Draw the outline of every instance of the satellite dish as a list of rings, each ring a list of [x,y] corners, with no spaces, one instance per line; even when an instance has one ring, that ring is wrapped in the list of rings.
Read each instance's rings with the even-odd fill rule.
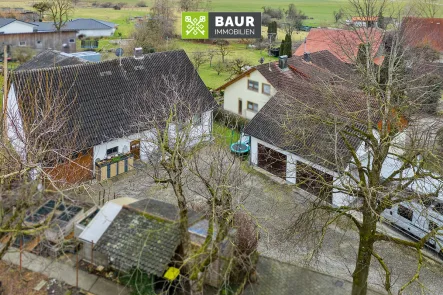
[[[124,52],[122,48],[118,48],[117,50],[116,48],[115,54],[117,57],[121,57],[122,56]]]

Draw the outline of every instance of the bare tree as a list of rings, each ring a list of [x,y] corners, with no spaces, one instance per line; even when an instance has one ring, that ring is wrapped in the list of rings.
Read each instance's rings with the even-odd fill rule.
[[[67,22],[72,15],[74,11],[73,2],[70,0],[48,0],[49,7],[49,11],[51,19],[52,20],[57,31],[61,31],[62,28]]]
[[[195,11],[199,10],[201,5],[203,4],[203,0],[179,0],[179,6],[181,11]]]
[[[195,71],[182,70],[175,70],[164,76],[154,85],[155,91],[140,89],[146,98],[146,104],[128,106],[128,113],[133,119],[134,127],[140,130],[149,130],[141,139],[142,152],[147,155],[146,176],[171,188],[179,209],[179,217],[178,226],[180,230],[181,242],[178,265],[189,280],[189,286],[183,285],[183,287],[191,290],[192,294],[202,294],[204,279],[213,262],[217,260],[222,253],[221,242],[228,240],[236,244],[231,234],[234,227],[235,212],[239,210],[239,206],[246,194],[240,190],[240,183],[247,179],[247,173],[242,171],[239,160],[231,155],[224,145],[225,139],[221,141],[215,139],[213,145],[208,145],[213,136],[210,131],[212,122],[211,111],[214,106],[199,89],[202,85]],[[196,249],[192,246],[188,229],[190,225],[189,207],[199,207],[208,220],[208,232],[205,240],[200,248]],[[223,282],[232,270],[231,263],[222,262],[224,266],[217,275]],[[175,69],[189,65],[175,64]]]
[[[8,101],[7,122],[7,138],[3,137],[0,146],[0,168],[2,172],[0,179],[0,238],[3,242],[3,246],[0,250],[0,258],[4,255],[17,238],[21,238],[25,235],[37,237],[42,236],[44,231],[48,229],[56,208],[41,220],[35,221],[35,224],[25,223],[25,219],[40,205],[49,200],[53,200],[57,205],[70,198],[65,191],[65,183],[59,180],[66,179],[66,170],[60,169],[61,163],[75,163],[71,156],[78,151],[77,146],[79,142],[76,126],[69,126],[71,107],[76,103],[66,97],[61,90],[63,83],[60,77],[51,77],[42,72],[34,76],[24,74],[20,82],[16,78],[16,73],[12,78],[16,100]]]
[[[33,4],[32,6],[34,10],[36,10],[39,14],[40,21],[41,20],[43,20],[45,12],[47,12],[50,8],[50,6],[48,2],[42,1],[43,2],[38,2]]]
[[[215,57],[216,52],[213,50],[209,50],[208,49],[207,54],[209,61],[209,66],[212,67],[212,62],[214,55]]]
[[[160,29],[162,38],[167,38],[165,37],[171,38],[174,34],[175,26],[175,22],[173,2],[170,0],[155,0],[155,1],[151,8],[152,13],[152,17],[151,21],[156,22],[159,29]]]
[[[382,37],[372,28],[353,28],[354,37],[361,43],[359,51],[355,50],[355,43],[336,40],[341,53],[354,63],[357,74],[350,80],[346,91],[341,87],[324,84],[306,84],[297,86],[297,90],[282,92],[278,104],[270,105],[268,122],[286,130],[284,140],[281,136],[275,146],[295,147],[293,152],[316,164],[316,168],[297,161],[296,165],[297,185],[317,194],[317,199],[307,199],[310,207],[305,213],[295,218],[292,234],[297,232],[297,239],[305,239],[314,242],[313,256],[318,253],[329,227],[346,219],[358,235],[355,264],[352,270],[352,295],[367,294],[368,278],[373,258],[377,261],[383,273],[385,290],[391,295],[396,289],[400,294],[413,285],[420,289],[419,275],[423,264],[423,247],[428,243],[442,244],[438,237],[443,229],[443,223],[432,217],[438,202],[439,192],[443,186],[441,168],[430,170],[430,163],[441,163],[441,155],[435,152],[434,138],[440,118],[426,116],[424,122],[421,108],[427,104],[426,98],[436,88],[441,87],[441,80],[430,83],[421,83],[429,73],[422,70],[423,63],[416,63],[412,69],[407,70],[407,66],[415,56],[407,58],[411,48],[405,44],[405,32],[397,27]],[[380,243],[390,243],[413,250],[417,256],[417,269],[409,280],[394,283],[390,266],[376,246]],[[391,221],[390,216],[397,211],[406,216],[421,216],[429,226],[416,240],[402,239],[380,230],[380,220]],[[395,8],[400,17],[400,8],[387,1],[351,0],[352,15],[367,18],[379,14],[379,9],[385,12]],[[380,42],[385,43],[384,62],[378,67],[373,60]],[[307,92],[315,101],[302,94]],[[358,89],[352,90],[352,85],[358,85]]]
[[[215,72],[216,70],[217,75],[219,75],[226,70],[226,65],[223,63],[219,61],[211,68],[213,68]]]
[[[438,13],[442,4],[437,0],[417,0],[413,2],[413,3],[418,12],[419,16],[430,18],[434,18]]]
[[[230,79],[233,77],[238,75],[242,73],[247,70],[250,66],[244,59],[239,57],[240,58],[236,58],[231,61],[229,61],[227,66],[227,70],[230,74]]]
[[[198,71],[198,70],[202,64],[206,63],[207,61],[206,53],[201,51],[196,51],[198,52],[193,52],[191,57],[196,70]]]
[[[216,41],[216,45],[218,49],[218,52],[222,59],[222,63],[225,63],[225,57],[231,53],[231,51],[229,48],[229,42],[225,40],[221,39]]]

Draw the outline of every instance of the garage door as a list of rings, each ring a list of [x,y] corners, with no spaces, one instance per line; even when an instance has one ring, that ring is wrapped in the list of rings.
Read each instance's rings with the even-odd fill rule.
[[[332,192],[333,176],[330,175],[303,163],[297,161],[296,168],[296,182],[298,186],[304,190],[317,196],[331,203],[332,203]]]
[[[285,155],[265,146],[258,144],[258,167],[259,167],[275,175],[285,179],[286,177],[286,155]]]

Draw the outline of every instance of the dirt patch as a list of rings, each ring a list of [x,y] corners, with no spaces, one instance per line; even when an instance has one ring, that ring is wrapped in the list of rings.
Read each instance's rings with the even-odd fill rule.
[[[24,269],[20,272],[17,266],[13,266],[8,264],[3,261],[0,261],[0,280],[2,284],[2,287],[0,287],[0,295],[14,295],[18,294],[37,295],[43,295],[47,294],[47,289],[46,285],[41,288],[40,291],[35,291],[34,288],[43,280],[47,281],[48,279],[45,275],[38,273],[32,272]]]

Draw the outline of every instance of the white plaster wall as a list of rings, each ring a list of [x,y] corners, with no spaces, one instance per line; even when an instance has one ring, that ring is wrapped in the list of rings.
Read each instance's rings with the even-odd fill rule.
[[[22,22],[18,21],[14,21],[14,22],[0,28],[0,32],[6,34],[25,33],[32,33],[35,26],[31,24],[29,24]]]
[[[109,36],[113,36],[114,32],[115,32],[115,28],[109,28],[111,29],[95,30],[80,30],[77,32],[77,36],[82,35],[89,37],[94,37]]]
[[[233,113],[238,114],[238,102],[241,98],[243,102],[242,107],[242,115],[247,118],[251,119],[255,116],[256,112],[251,111],[247,110],[247,101],[253,102],[258,104],[258,112],[263,107],[276,92],[275,88],[270,84],[258,70],[254,70],[249,76],[246,76],[237,81],[226,88],[224,94],[224,109]],[[253,80],[259,82],[259,91],[257,92],[248,89],[248,80]],[[271,95],[267,95],[262,93],[262,85],[263,83],[271,85]]]
[[[154,131],[148,131],[132,134],[123,138],[110,140],[110,141],[94,146],[94,155],[93,159],[94,163],[97,158],[103,159],[106,158],[106,150],[118,146],[118,153],[122,153],[124,147],[129,153],[130,147],[130,142],[134,140],[140,140],[140,159],[143,161],[147,161],[150,155],[156,150],[155,139],[155,135]],[[190,144],[194,145],[203,140],[209,140],[212,132],[212,110],[202,114],[201,124],[194,126],[190,133]],[[174,126],[172,126],[170,133],[175,134]],[[95,173],[95,164],[93,168]]]
[[[7,132],[9,140],[13,147],[21,157],[23,161],[26,161],[26,153],[25,144],[26,140],[23,128],[22,117],[18,107],[17,100],[15,93],[14,85],[12,85],[8,93],[7,116]]]

